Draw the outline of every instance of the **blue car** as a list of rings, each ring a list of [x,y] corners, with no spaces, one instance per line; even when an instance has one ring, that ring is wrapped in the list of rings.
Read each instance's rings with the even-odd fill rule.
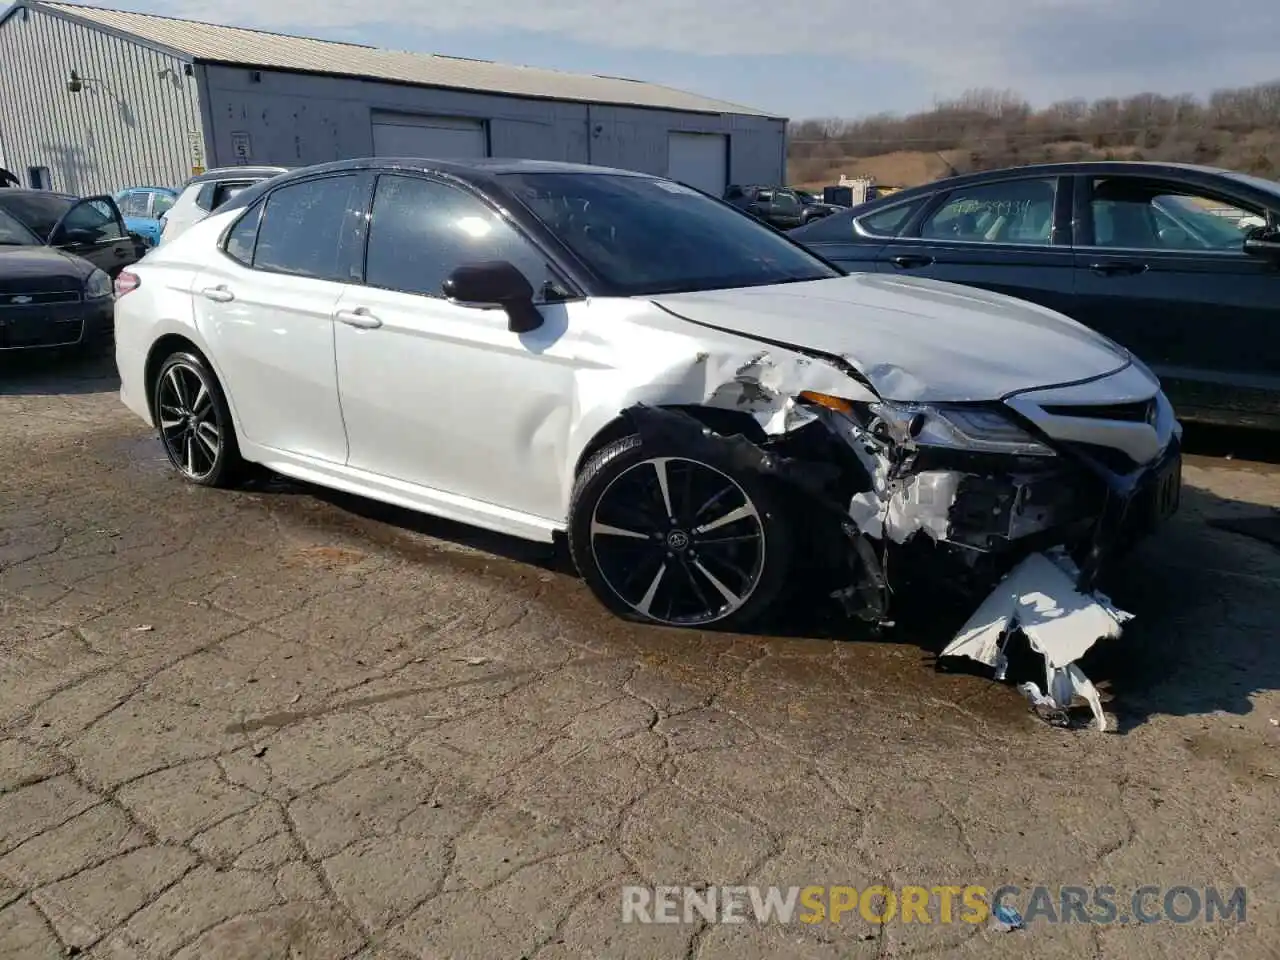
[[[159,242],[161,231],[160,217],[171,208],[179,195],[177,190],[165,187],[144,186],[127,188],[118,192],[114,198],[125,220],[126,229],[141,236],[149,246],[154,246]]]

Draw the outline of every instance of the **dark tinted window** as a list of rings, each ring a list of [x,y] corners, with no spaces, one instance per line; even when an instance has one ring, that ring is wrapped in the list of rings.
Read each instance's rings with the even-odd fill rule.
[[[230,257],[247,266],[252,265],[255,244],[265,201],[259,201],[242,216],[228,233],[225,244],[225,250]]]
[[[76,203],[63,220],[60,235],[54,239],[61,242],[105,243],[123,238],[125,233],[117,217],[117,211],[111,204],[103,200],[87,200]]]
[[[1049,245],[1051,241],[1057,178],[1012,181],[957,189],[921,225],[920,237],[928,239],[1014,244]]]
[[[21,223],[0,209],[0,245],[34,245],[37,241]]]
[[[441,284],[456,269],[465,264],[494,260],[508,260],[524,273],[537,293],[551,277],[547,263],[537,249],[484,203],[454,186],[417,178],[388,175],[379,177],[372,211],[367,250],[366,281],[369,285],[411,293],[442,296]]]
[[[212,209],[216,210],[219,206],[228,201],[253,184],[253,181],[239,181],[216,184],[212,196]]]
[[[359,178],[352,174],[302,182],[278,188],[269,194],[259,229],[253,264],[255,268],[322,279],[340,280],[349,279],[341,261],[342,233]]]
[[[730,288],[833,277],[842,275],[769,227],[687,187],[657,178],[608,174],[546,173],[500,175],[507,185],[560,239],[620,295],[637,295]]]
[[[919,199],[886,208],[859,218],[858,222],[866,232],[875,236],[896,237],[924,200]]]
[[[1248,229],[1266,224],[1265,212],[1258,208],[1247,208],[1169,184],[1129,177],[1119,177],[1093,181],[1091,203],[1096,246],[1167,250],[1232,252],[1243,254],[1242,244]]]
[[[52,230],[58,221],[70,208],[75,201],[72,198],[47,194],[10,192],[6,190],[0,197],[0,208],[21,222],[38,235],[41,240],[47,241]]]

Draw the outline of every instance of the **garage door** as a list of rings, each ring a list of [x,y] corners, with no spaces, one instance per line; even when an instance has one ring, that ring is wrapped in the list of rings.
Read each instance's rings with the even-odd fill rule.
[[[483,121],[458,118],[375,113],[373,119],[373,141],[375,157],[416,157],[440,159],[461,159],[480,158],[488,155],[487,135]]]
[[[673,132],[669,135],[668,177],[704,191],[718,197],[722,195],[726,186],[728,171],[728,139],[726,135]]]

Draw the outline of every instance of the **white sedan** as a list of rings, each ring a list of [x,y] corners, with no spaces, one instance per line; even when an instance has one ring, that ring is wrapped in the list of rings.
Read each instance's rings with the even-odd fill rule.
[[[726,203],[660,177],[595,167],[531,161],[445,161],[369,159],[301,169],[248,189],[120,276],[115,340],[124,404],[157,429],[175,468],[192,483],[225,487],[248,461],[288,476],[535,541],[565,535],[581,575],[601,601],[621,616],[664,625],[742,627],[776,605],[799,567],[822,578],[851,615],[885,623],[895,575],[925,553],[978,600],[1027,559],[1050,556],[1087,598],[1102,564],[1177,508],[1181,431],[1154,375],[1123,348],[1057,313],[1007,297],[942,282],[842,271]]]

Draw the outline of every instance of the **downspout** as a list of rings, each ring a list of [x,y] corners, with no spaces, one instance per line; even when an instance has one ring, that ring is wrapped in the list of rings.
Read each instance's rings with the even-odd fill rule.
[[[198,62],[192,62],[197,85],[197,95],[202,129],[203,155],[205,170],[213,169],[219,165],[216,149],[216,140],[208,74],[206,65]]]

